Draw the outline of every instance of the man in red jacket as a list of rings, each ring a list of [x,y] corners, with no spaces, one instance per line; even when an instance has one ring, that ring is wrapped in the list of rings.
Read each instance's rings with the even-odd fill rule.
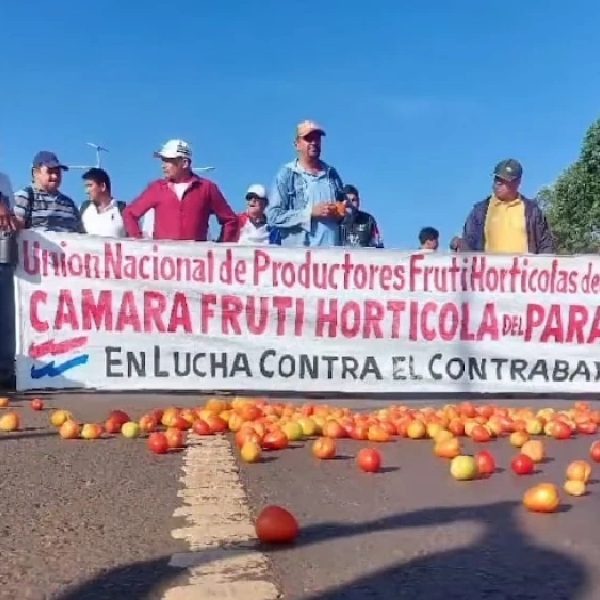
[[[142,238],[140,220],[149,210],[154,209],[154,239],[207,241],[210,215],[215,215],[221,226],[220,242],[235,242],[237,238],[238,223],[236,215],[223,196],[216,184],[194,174],[191,167],[192,153],[190,146],[182,140],[170,140],[154,156],[162,160],[164,179],[152,182],[141,195],[123,211],[123,221],[128,235],[135,238]]]

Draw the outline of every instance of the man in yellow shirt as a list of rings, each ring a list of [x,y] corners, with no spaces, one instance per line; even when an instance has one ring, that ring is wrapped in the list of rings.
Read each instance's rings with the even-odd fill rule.
[[[515,254],[551,254],[555,252],[554,242],[546,219],[536,201],[525,198],[519,191],[523,170],[521,165],[516,159],[506,159],[497,164],[493,173],[493,194],[475,205],[467,218],[463,231],[462,246],[463,251]]]

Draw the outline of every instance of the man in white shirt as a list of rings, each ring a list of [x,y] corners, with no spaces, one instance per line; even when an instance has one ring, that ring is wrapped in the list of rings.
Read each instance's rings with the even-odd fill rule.
[[[125,203],[113,199],[111,192],[111,182],[107,172],[100,168],[93,168],[84,173],[83,178],[89,199],[81,205],[81,216],[85,232],[89,234],[104,237],[118,238],[126,236],[121,213],[125,207]]]
[[[278,244],[277,232],[278,231],[268,226],[265,211],[268,204],[268,197],[266,187],[260,184],[253,184],[248,189],[245,196],[246,202],[246,212],[238,214],[238,224],[239,234],[238,243],[244,245],[261,245]]]

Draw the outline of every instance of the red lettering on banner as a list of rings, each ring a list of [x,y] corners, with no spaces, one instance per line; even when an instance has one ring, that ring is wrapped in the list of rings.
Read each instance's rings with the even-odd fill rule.
[[[365,317],[363,331],[363,338],[368,339],[372,337],[382,339],[384,335],[381,325],[382,320],[385,318],[385,309],[382,303],[375,301],[365,301]]]
[[[231,329],[235,335],[241,335],[241,327],[239,322],[239,318],[243,310],[243,306],[241,301],[237,296],[227,295],[222,297],[221,303],[222,307],[222,333],[229,336]]]
[[[116,331],[122,331],[127,327],[131,327],[132,332],[141,332],[142,329],[139,314],[133,291],[126,291],[123,295],[120,308],[117,315],[117,319],[115,327]]]
[[[405,311],[406,307],[406,303],[403,301],[387,301],[387,307],[388,311],[392,312],[392,318],[391,339],[399,339],[401,331],[401,314]]]
[[[60,289],[58,297],[58,302],[55,321],[54,329],[59,330],[63,328],[64,326],[69,325],[72,330],[79,330],[79,325],[71,290]]]
[[[572,343],[574,342],[580,344],[584,343],[585,339],[584,327],[588,320],[588,311],[586,307],[581,305],[570,305],[568,324],[566,339],[567,343]]]
[[[525,321],[524,341],[531,341],[533,336],[533,330],[543,324],[545,312],[544,307],[538,304],[528,304],[526,308]]]
[[[166,329],[163,318],[167,303],[165,295],[159,292],[151,291],[144,292],[144,332],[152,332],[155,326],[157,332],[165,332]]]
[[[328,330],[327,338],[328,337],[332,338],[337,336],[338,316],[338,301],[334,299],[327,300],[323,299],[319,299],[317,304],[316,319],[316,333],[317,337],[325,337],[324,331],[326,326]],[[327,302],[328,308],[325,307]]]
[[[92,290],[88,289],[82,290],[82,330],[92,330],[92,322],[96,329],[108,331],[112,330],[113,319],[112,302],[112,292],[108,290],[104,290],[100,291],[97,302],[95,301]]]
[[[260,297],[260,307],[257,309],[257,300],[254,296],[250,296],[248,299],[246,310],[248,330],[252,335],[262,335],[265,333],[269,320],[269,297]]]
[[[275,296],[273,299],[273,305],[276,310],[277,316],[277,324],[276,335],[283,336],[286,334],[286,328],[287,312],[292,306],[293,302],[291,297],[283,296],[285,297]]]
[[[294,333],[296,337],[301,337],[304,332],[304,316],[305,312],[304,307],[304,300],[300,298],[296,299],[295,324]]]
[[[596,343],[597,340],[600,339],[600,307],[598,307],[595,312],[590,332],[588,336],[587,343],[589,344]]]
[[[217,302],[217,298],[215,294],[202,294],[201,303],[201,332],[205,335],[209,333],[209,329],[210,321],[214,318],[215,314],[214,308]]]
[[[484,311],[481,323],[477,333],[477,340],[482,341],[487,335],[490,340],[500,340],[500,322],[498,318],[496,307],[493,303],[487,303],[484,308]]]
[[[34,329],[39,332],[44,332],[48,331],[49,327],[48,321],[39,318],[38,311],[39,304],[46,304],[47,300],[47,293],[40,290],[36,290],[31,294],[30,301],[30,322],[33,328]]]
[[[193,329],[192,329],[190,313],[186,295],[181,292],[176,292],[173,299],[173,305],[167,330],[171,333],[177,332],[180,327],[184,333],[192,333]]]
[[[344,337],[349,338],[355,337],[361,329],[361,310],[359,304],[354,301],[349,301],[344,304],[342,308],[340,317],[341,332]]]
[[[434,329],[430,329],[427,323],[427,319],[430,313],[437,311],[437,304],[434,302],[426,302],[421,312],[420,322],[421,334],[422,338],[428,341],[432,341],[436,338],[436,333]]]
[[[452,341],[456,335],[460,323],[460,319],[458,307],[452,303],[445,303],[440,310],[439,321],[439,330],[441,339],[445,341]]]
[[[561,309],[559,305],[554,304],[549,307],[548,314],[544,328],[540,337],[540,342],[545,343],[551,340],[557,343],[564,343],[562,316],[561,313]]]

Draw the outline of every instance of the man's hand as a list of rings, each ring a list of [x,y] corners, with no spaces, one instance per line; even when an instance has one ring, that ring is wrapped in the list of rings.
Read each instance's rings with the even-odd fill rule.
[[[325,218],[334,216],[336,212],[336,207],[335,203],[329,202],[321,202],[313,206],[311,214],[314,217],[318,217]]]
[[[13,230],[14,226],[12,216],[10,211],[8,207],[4,202],[0,200],[0,230],[6,231],[7,230]]]

